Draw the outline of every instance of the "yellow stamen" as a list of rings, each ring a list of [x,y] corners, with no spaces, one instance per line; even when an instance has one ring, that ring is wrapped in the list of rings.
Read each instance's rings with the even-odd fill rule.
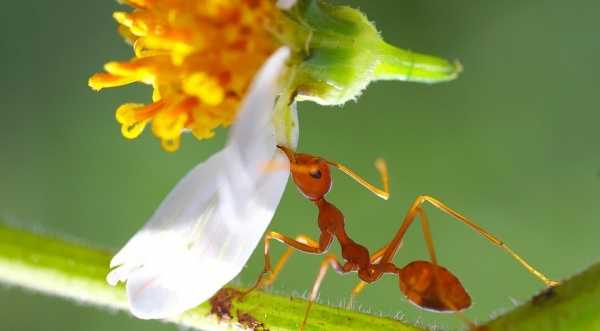
[[[130,103],[126,103],[119,107],[116,112],[116,120],[122,125],[121,130],[122,134],[125,138],[132,139],[137,138],[141,133],[152,116],[162,107],[162,103],[154,103],[146,106],[142,104]]]
[[[183,79],[183,89],[187,94],[198,97],[204,104],[211,106],[216,106],[223,102],[225,92],[221,86],[220,86],[218,81],[202,72],[198,72],[193,74],[190,76]]]
[[[105,72],[92,75],[88,84],[95,90],[138,82],[153,86],[152,103],[147,105],[127,103],[117,109],[117,120],[121,124],[123,136],[130,139],[139,136],[148,123],[152,122],[152,131],[161,141],[162,147],[168,151],[176,151],[180,144],[180,134],[187,129],[198,139],[212,138],[217,127],[230,125],[255,73],[265,60],[278,46],[272,35],[277,26],[279,12],[273,0],[206,0],[200,1],[178,0],[121,0],[135,9],[130,12],[114,12],[113,17],[119,24],[119,32],[132,45],[135,56],[129,61],[112,61],[105,65]]]

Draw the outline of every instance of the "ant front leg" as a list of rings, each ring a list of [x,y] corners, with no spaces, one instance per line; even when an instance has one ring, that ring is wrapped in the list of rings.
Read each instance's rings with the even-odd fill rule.
[[[300,251],[313,254],[322,254],[327,251],[333,239],[332,234],[324,232],[321,233],[319,243],[307,236],[301,235],[294,239],[291,238],[277,232],[271,231],[266,234],[264,240],[264,268],[253,287],[244,292],[244,296],[256,289],[271,284],[275,279],[294,250]],[[288,249],[282,256],[276,265],[271,276],[264,280],[265,275],[271,272],[270,249],[270,243],[272,239],[274,239],[287,245]]]
[[[265,269],[269,275],[262,281],[261,287],[267,287],[271,285],[275,280],[292,254],[297,250],[294,246],[289,246],[279,259],[275,265],[270,271]],[[320,244],[316,241],[307,236],[302,234],[303,235],[298,235],[295,239],[297,242],[305,244],[315,248],[319,248]],[[265,261],[265,267],[271,267],[267,265],[270,263],[270,262]]]

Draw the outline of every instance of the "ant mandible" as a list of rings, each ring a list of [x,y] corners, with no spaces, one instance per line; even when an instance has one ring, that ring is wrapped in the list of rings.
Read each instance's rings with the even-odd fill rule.
[[[342,164],[309,154],[297,153],[287,147],[278,145],[277,147],[288,157],[293,180],[300,192],[309,200],[315,204],[319,211],[318,222],[320,236],[318,242],[302,234],[294,239],[277,232],[271,231],[266,234],[264,240],[264,268],[255,285],[245,293],[272,283],[294,250],[315,254],[323,254],[327,252],[335,237],[340,244],[344,263],[339,262],[335,255],[327,255],[323,261],[309,297],[309,301],[301,327],[301,331],[305,327],[310,309],[317,296],[319,288],[329,266],[339,273],[357,272],[361,282],[352,290],[352,298],[362,291],[366,284],[375,282],[384,274],[398,275],[400,289],[409,301],[424,309],[440,312],[459,312],[469,307],[471,303],[470,297],[456,276],[438,264],[431,235],[428,218],[422,205],[427,202],[458,221],[467,225],[489,241],[503,249],[516,260],[529,272],[538,278],[547,286],[553,286],[559,283],[549,279],[518,255],[503,242],[475,223],[447,206],[435,198],[425,195],[418,196],[410,207],[401,226],[389,243],[371,255],[367,248],[357,243],[350,238],[345,229],[344,217],[341,211],[325,199],[325,195],[330,191],[332,184],[330,165],[335,167],[381,198],[388,200],[389,194],[387,166],[383,160],[378,159],[375,165],[380,174],[384,189],[379,189]],[[422,230],[431,261],[413,261],[402,267],[396,266],[392,261],[399,248],[404,235],[417,216],[421,222]],[[270,259],[270,242],[274,239],[285,244],[289,247],[272,270]],[[467,319],[459,315],[468,325],[473,326]],[[264,277],[270,272],[269,278]]]

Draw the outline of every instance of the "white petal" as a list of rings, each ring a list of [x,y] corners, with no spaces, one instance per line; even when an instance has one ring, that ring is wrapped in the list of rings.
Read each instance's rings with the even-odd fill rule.
[[[277,7],[284,10],[288,10],[290,9],[296,4],[297,0],[278,0],[277,3]]]
[[[287,182],[289,171],[263,171],[264,165],[273,160],[286,163],[287,159],[276,150],[275,131],[272,120],[273,109],[279,88],[278,79],[289,56],[289,49],[282,48],[269,58],[257,76],[230,132],[230,138],[225,148],[189,172],[169,194],[147,224],[141,229],[111,261],[113,269],[107,277],[107,281],[112,284],[121,281],[127,281],[127,290],[132,313],[141,318],[161,318],[172,317],[205,301],[240,272],[249,257],[259,242],[275,211]],[[290,142],[280,142],[292,145],[297,140],[297,136]]]
[[[276,143],[283,143],[295,147],[296,139],[290,142],[284,141],[277,141],[273,120],[273,110],[275,105],[277,93],[280,89],[278,78],[281,70],[289,56],[289,49],[284,46],[271,56],[268,64],[264,66],[253,83],[230,132],[230,136],[227,145],[232,150],[227,155],[226,170],[220,186],[228,197],[239,201],[230,201],[235,204],[235,211],[240,211],[245,201],[253,197],[257,188],[268,175],[274,174],[265,171],[265,167],[276,158],[276,162],[287,164],[287,157],[280,158],[281,154],[276,147]],[[228,184],[233,185],[232,187],[222,187]],[[229,191],[236,192],[232,196]]]
[[[174,288],[178,283],[188,287],[199,296],[209,297],[214,293],[203,293],[197,286],[219,288],[221,280],[204,279],[203,274],[192,268],[198,268],[193,256],[201,255],[194,247],[194,243],[204,238],[202,228],[206,223],[214,222],[218,203],[217,184],[217,175],[223,166],[225,150],[222,150],[203,163],[197,166],[184,177],[168,195],[149,221],[125,246],[111,261],[111,267],[115,267],[107,277],[109,284],[127,280],[127,289],[131,312],[139,318],[161,318],[176,315],[198,303],[177,293],[180,289]],[[225,264],[219,268],[215,266],[219,261],[211,261],[203,260],[209,270],[228,268]],[[197,277],[193,281],[184,277]]]

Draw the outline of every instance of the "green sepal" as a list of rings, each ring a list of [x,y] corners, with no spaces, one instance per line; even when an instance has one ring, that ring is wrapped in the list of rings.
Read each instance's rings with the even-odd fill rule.
[[[384,42],[377,30],[364,14],[357,10],[346,6],[333,5],[321,0],[301,0],[285,15],[292,32],[287,37],[287,42],[295,48],[297,60],[296,85],[297,96],[299,100],[310,100],[326,105],[339,105],[358,97],[370,82],[376,80],[398,80],[428,83],[448,81],[456,78],[461,69],[460,64],[450,62],[444,59],[397,48]]]

